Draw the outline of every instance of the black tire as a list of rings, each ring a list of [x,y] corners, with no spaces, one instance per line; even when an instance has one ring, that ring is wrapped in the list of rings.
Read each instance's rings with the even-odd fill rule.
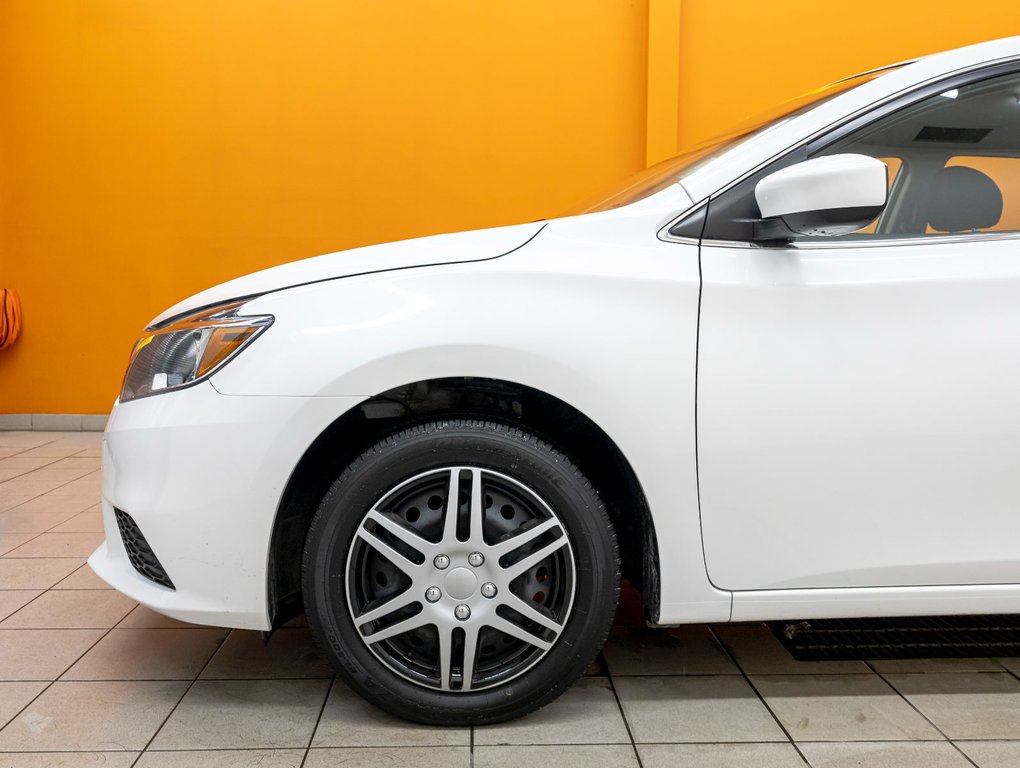
[[[343,471],[321,503],[313,519],[306,538],[302,564],[303,594],[307,619],[317,643],[344,680],[368,701],[399,717],[425,724],[456,725],[496,723],[524,715],[554,700],[579,678],[603,646],[617,605],[620,579],[616,538],[604,506],[592,485],[569,459],[546,442],[514,426],[486,420],[454,419],[421,424],[396,433],[366,451]],[[469,465],[496,471],[527,486],[554,510],[569,541],[576,569],[572,607],[554,644],[529,668],[507,681],[481,690],[449,691],[426,688],[396,673],[367,646],[349,612],[347,598],[347,554],[366,514],[384,494],[405,480],[434,468]]]

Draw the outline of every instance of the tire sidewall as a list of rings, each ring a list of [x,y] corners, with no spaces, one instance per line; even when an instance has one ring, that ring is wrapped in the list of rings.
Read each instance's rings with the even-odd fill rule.
[[[615,538],[599,497],[581,473],[563,456],[538,439],[514,427],[492,422],[461,421],[426,424],[405,431],[372,448],[345,471],[321,503],[309,530],[304,559],[303,587],[309,622],[321,646],[350,685],[382,708],[412,720],[437,724],[498,722],[544,705],[579,677],[600,649],[615,610],[619,579]],[[557,514],[569,537],[575,560],[576,574],[573,607],[563,630],[547,654],[522,674],[491,688],[469,692],[442,692],[407,681],[383,663],[365,644],[355,626],[347,604],[347,557],[350,545],[366,513],[398,483],[430,470],[463,465],[491,469],[508,475],[536,492]]]

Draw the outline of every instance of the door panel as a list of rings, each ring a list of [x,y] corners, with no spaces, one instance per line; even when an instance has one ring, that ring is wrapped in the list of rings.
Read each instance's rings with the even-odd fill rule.
[[[718,588],[736,590],[824,587],[1020,583],[1020,239],[986,234],[985,238],[932,239],[931,243],[788,248],[704,245],[701,251],[703,286],[699,346],[697,408],[702,525],[709,577]]]

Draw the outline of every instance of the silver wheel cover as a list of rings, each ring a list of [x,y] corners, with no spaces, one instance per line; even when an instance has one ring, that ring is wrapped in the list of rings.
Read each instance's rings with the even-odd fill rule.
[[[530,488],[502,473],[479,467],[461,466],[432,470],[412,477],[384,494],[362,519],[348,550],[345,577],[347,607],[360,638],[377,658],[400,676],[424,687],[453,692],[476,691],[504,683],[531,668],[553,648],[571,615],[576,585],[576,565],[567,532],[553,509]]]

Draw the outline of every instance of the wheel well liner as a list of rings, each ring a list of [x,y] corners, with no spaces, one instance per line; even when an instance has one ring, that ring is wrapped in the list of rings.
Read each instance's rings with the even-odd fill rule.
[[[333,421],[306,450],[290,478],[282,496],[271,535],[268,568],[268,612],[274,629],[302,611],[300,568],[304,540],[312,518],[326,492],[350,462],[381,439],[412,424],[438,417],[461,416],[482,416],[512,423],[538,435],[569,456],[591,481],[606,504],[620,544],[623,576],[642,592],[646,616],[653,622],[657,620],[659,604],[658,549],[648,506],[633,469],[612,439],[587,416],[563,401],[536,389],[506,381],[468,377],[425,380],[397,387],[370,398]]]

